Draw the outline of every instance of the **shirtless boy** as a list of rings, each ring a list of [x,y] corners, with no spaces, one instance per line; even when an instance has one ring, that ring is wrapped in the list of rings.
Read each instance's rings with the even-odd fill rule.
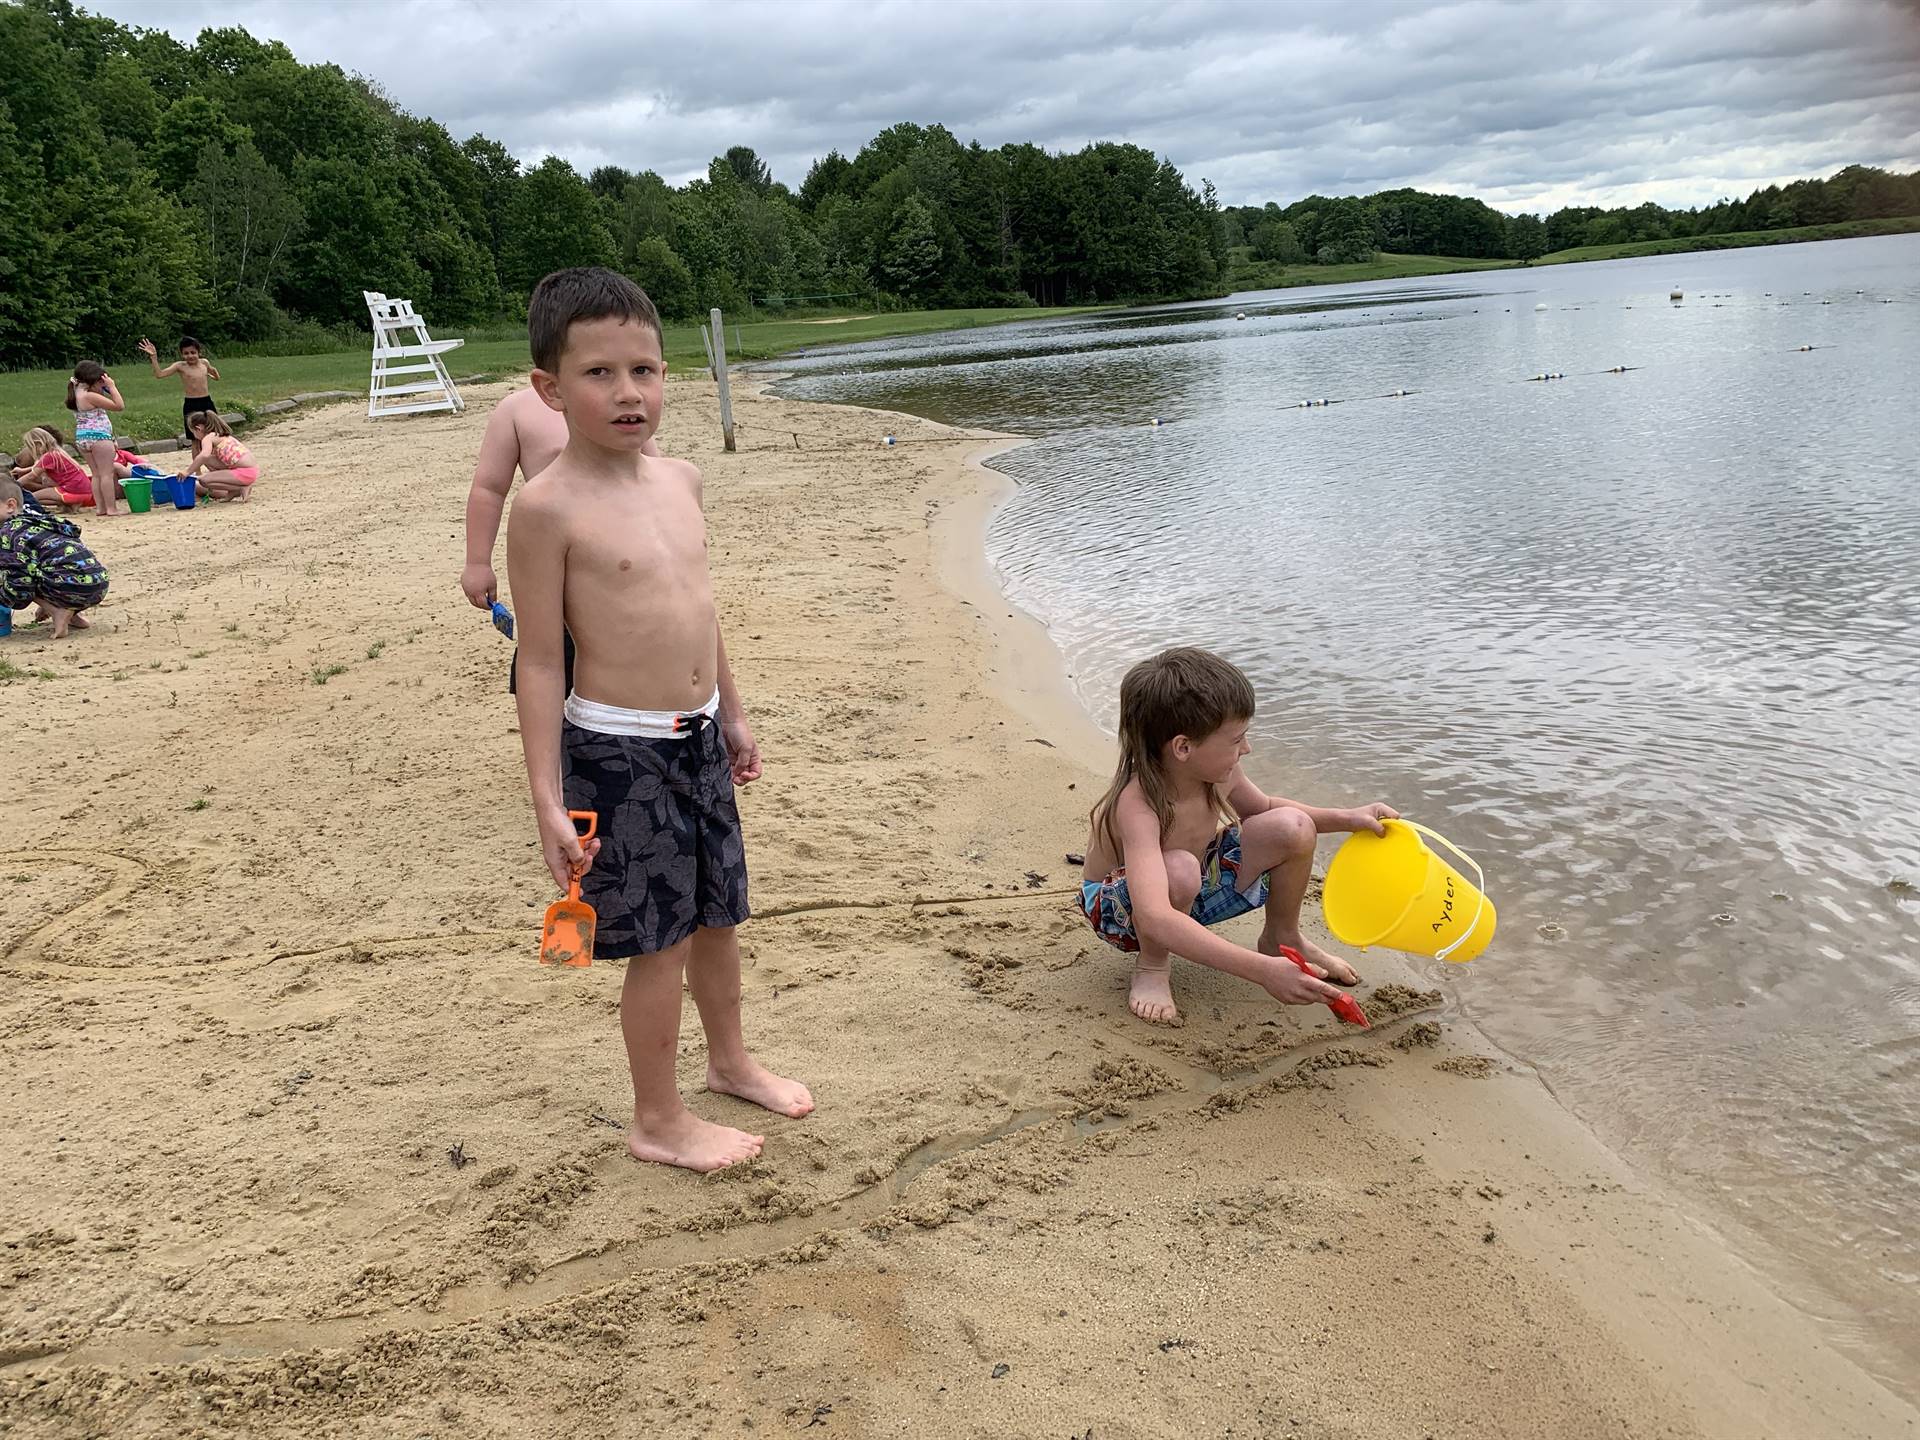
[[[544,856],[557,885],[577,874],[598,918],[596,954],[627,960],[620,1017],[636,1099],[627,1145],[634,1157],[707,1172],[758,1155],[763,1137],[699,1118],[685,1106],[674,1078],[683,971],[709,1043],[706,1086],[793,1118],[812,1111],[806,1087],[769,1071],[749,1055],[742,1039],[740,959],[735,927],[749,914],[742,834],[732,789],[759,777],[761,764],[721,640],[708,563],[701,474],[692,464],[646,453],[661,418],[665,371],[659,317],[641,289],[613,271],[582,267],[555,272],[538,285],[528,306],[534,392],[566,425],[566,446],[521,491],[508,529],[508,566],[521,644],[518,707],[525,759]],[[594,810],[599,835],[582,845],[567,810]],[[562,655],[566,631],[579,647],[573,689],[567,691]]]
[[[181,379],[183,390],[182,433],[192,438],[190,424],[192,414],[203,412],[219,413],[210,393],[210,383],[221,378],[217,368],[205,356],[200,342],[191,337],[183,337],[179,343],[177,360],[162,368],[157,361],[157,349],[150,339],[142,338],[137,347],[147,358],[155,378],[166,378],[177,374]]]
[[[1149,1023],[1174,1024],[1180,1016],[1171,989],[1171,953],[1253,982],[1284,1004],[1324,1003],[1359,980],[1347,962],[1305,939],[1299,921],[1319,834],[1367,830],[1377,834],[1398,812],[1383,803],[1329,809],[1264,794],[1240,769],[1256,701],[1252,685],[1238,668],[1205,650],[1179,646],[1135,664],[1123,679],[1120,696],[1120,760],[1111,786],[1092,811],[1080,905],[1093,930],[1115,948],[1136,955],[1128,1007]],[[1263,908],[1264,923],[1254,951],[1210,933],[1208,926]],[[1314,968],[1311,976],[1279,957],[1282,946],[1295,950]]]
[[[564,416],[546,405],[536,390],[529,388],[513,392],[498,403],[489,418],[472,479],[466,510],[466,556],[460,584],[470,604],[487,611],[498,597],[498,584],[492,561],[497,536],[516,470],[528,481],[547,468],[566,446],[568,433]],[[575,653],[570,633],[563,638],[565,682],[571,686]],[[659,455],[651,435],[641,449],[646,456]],[[517,654],[510,672],[510,694],[517,689]]]

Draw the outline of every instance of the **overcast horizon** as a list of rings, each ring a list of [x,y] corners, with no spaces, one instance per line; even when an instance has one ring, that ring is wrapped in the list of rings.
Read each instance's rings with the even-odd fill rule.
[[[834,148],[849,156],[892,123],[944,124],[961,140],[1073,150],[1097,140],[1132,141],[1168,158],[1195,187],[1211,179],[1225,205],[1409,187],[1477,196],[1502,210],[1547,212],[1569,204],[1695,206],[1854,163],[1920,169],[1920,0],[1702,0],[1659,6],[1514,4],[1503,0],[1354,0],[1337,17],[1299,6],[1202,0],[1164,6],[1133,3],[919,5],[902,0],[711,4],[674,0],[550,0],[531,31],[519,0],[95,0],[84,8],[191,42],[200,29],[234,24],[283,43],[304,63],[332,62],[372,78],[408,112],[438,120],[458,139],[484,132],[528,163],[556,153],[585,174],[603,163],[656,172],[678,186],[732,144],[750,145],[796,190],[813,161]]]

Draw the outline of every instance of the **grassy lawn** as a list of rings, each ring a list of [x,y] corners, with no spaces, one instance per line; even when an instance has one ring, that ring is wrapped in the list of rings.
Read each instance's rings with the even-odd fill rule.
[[[1010,308],[921,311],[838,318],[829,324],[810,320],[775,320],[741,323],[737,346],[733,326],[728,326],[728,361],[765,359],[800,348],[1078,313],[1072,309]],[[268,402],[308,391],[352,390],[364,395],[369,381],[370,351],[357,350],[311,355],[212,357],[223,373],[213,392],[222,409],[252,412]],[[110,359],[110,370],[128,405],[116,422],[116,433],[141,439],[161,438],[179,433],[181,396],[177,380],[155,381],[143,356]],[[72,414],[63,407],[67,371],[39,370],[0,374],[0,447],[9,453],[18,447],[21,433],[33,425],[50,424],[71,435]],[[453,374],[520,375],[531,366],[524,338],[472,340],[446,357]],[[666,337],[666,357],[672,369],[689,372],[705,369],[706,361],[698,326],[670,325]]]
[[[1319,285],[1337,285],[1498,268],[1511,268],[1516,262],[1511,260],[1398,254],[1380,251],[1372,262],[1329,265],[1305,264],[1286,266],[1252,260],[1243,247],[1234,252],[1225,281],[1235,293],[1260,290]]]
[[[1551,253],[1533,262],[1537,265],[1570,263],[1848,238],[1920,231],[1920,215],[1776,229],[1581,247]]]

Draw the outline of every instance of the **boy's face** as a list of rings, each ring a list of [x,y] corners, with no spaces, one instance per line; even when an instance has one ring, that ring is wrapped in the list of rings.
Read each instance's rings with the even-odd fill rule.
[[[1176,737],[1169,746],[1174,758],[1188,767],[1197,779],[1216,786],[1230,780],[1241,759],[1251,751],[1246,739],[1252,718],[1230,719],[1208,736],[1197,741],[1185,736]]]
[[[569,432],[609,450],[637,452],[658,428],[663,404],[666,367],[659,335],[643,322],[604,317],[571,324],[556,372],[534,370],[533,382],[545,403],[567,416]]]
[[[182,346],[179,353],[181,360],[190,364],[197,363],[201,357],[201,352],[197,346]]]

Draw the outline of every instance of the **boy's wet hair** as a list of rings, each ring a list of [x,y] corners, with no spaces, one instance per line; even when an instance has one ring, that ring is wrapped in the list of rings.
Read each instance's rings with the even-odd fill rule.
[[[1173,816],[1171,790],[1161,764],[1163,748],[1180,735],[1199,743],[1230,722],[1251,719],[1256,712],[1256,696],[1250,681],[1234,664],[1197,647],[1174,647],[1133,665],[1123,679],[1120,693],[1119,736],[1120,757],[1113,782],[1089,816],[1101,828],[1115,854],[1121,853],[1113,816],[1121,792],[1135,779],[1159,818],[1163,841]],[[1226,816],[1220,797],[1209,784],[1209,799],[1214,809]]]
[[[177,352],[183,352],[190,348],[204,353],[204,347],[200,341],[190,336],[182,336],[178,343]]]
[[[528,328],[531,353],[536,368],[556,374],[571,326],[578,322],[612,317],[647,325],[664,344],[663,332],[657,309],[644,291],[628,277],[602,267],[569,267],[549,274],[538,283],[529,301]]]

